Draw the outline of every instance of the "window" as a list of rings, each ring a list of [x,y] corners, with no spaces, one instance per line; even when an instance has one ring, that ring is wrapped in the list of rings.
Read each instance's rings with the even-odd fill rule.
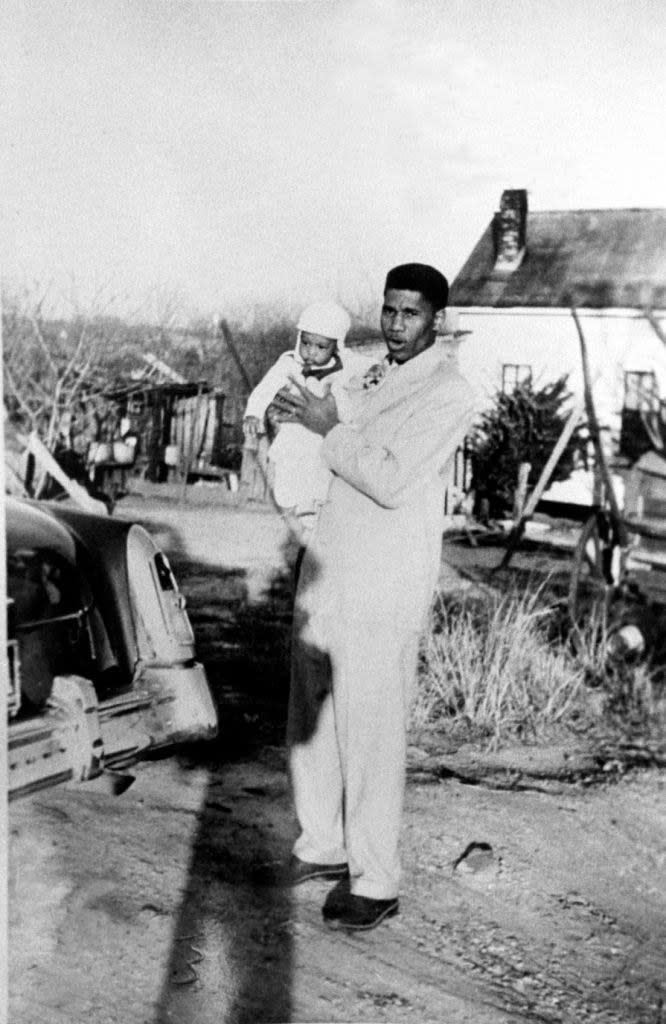
[[[652,450],[663,451],[665,435],[666,420],[662,406],[654,371],[629,371],[624,374],[624,399],[621,414],[621,428],[619,446],[619,454],[633,463],[646,452]]]
[[[532,370],[531,366],[524,364],[511,364],[507,363],[502,365],[502,393],[508,394],[514,391],[516,387],[522,384],[529,384],[532,380]]]
[[[653,371],[630,371],[625,373],[624,386],[624,396],[623,409],[627,410],[640,411],[654,410],[658,408],[660,403],[655,374]]]

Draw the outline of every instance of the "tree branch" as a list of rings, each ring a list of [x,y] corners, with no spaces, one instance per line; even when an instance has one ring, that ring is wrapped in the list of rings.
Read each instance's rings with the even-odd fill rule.
[[[32,426],[33,426],[43,410],[35,412],[29,405],[24,398],[8,366],[5,364],[4,371],[5,384],[8,386],[13,398],[16,400],[20,407],[28,417]]]

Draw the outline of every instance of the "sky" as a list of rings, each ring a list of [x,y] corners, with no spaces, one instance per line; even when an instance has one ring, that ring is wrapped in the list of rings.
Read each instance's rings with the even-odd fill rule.
[[[396,262],[431,262],[453,278],[498,206],[503,188],[528,188],[530,208],[666,207],[666,77],[663,60],[666,19],[664,0],[230,0],[221,3],[172,0],[4,0],[0,16],[3,147],[0,256],[3,279],[12,287],[42,288],[85,304],[113,301],[120,311],[187,318],[274,304],[293,309],[329,295],[346,303],[353,313],[378,308],[385,271]]]

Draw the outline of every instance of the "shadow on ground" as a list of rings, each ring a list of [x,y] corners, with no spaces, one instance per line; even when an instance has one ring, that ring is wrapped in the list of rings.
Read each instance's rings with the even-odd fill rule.
[[[177,757],[182,772],[207,769],[208,781],[191,850],[191,857],[154,1024],[201,1024],[213,1020],[222,1024],[254,1024],[291,1019],[292,938],[290,890],[265,883],[261,876],[287,856],[296,834],[285,771],[284,739],[289,678],[290,641],[293,595],[293,570],[289,565],[269,578],[259,600],[250,599],[245,571],[192,563],[172,556],[171,561],[186,598],[200,660],[204,663],[219,713],[220,732],[214,741],[182,748]],[[277,827],[270,818],[277,800],[285,810]],[[242,766],[252,761],[250,786]],[[212,972],[213,978],[204,980],[203,971]],[[206,961],[198,966],[201,950]]]

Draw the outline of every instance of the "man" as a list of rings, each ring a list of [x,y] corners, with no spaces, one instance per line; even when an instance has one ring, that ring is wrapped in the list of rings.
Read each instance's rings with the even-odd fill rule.
[[[323,906],[324,919],[332,928],[369,929],[397,913],[400,867],[398,847],[404,787],[408,706],[417,666],[418,645],[438,578],[444,505],[442,471],[462,440],[471,421],[472,391],[447,358],[443,342],[435,340],[437,324],[448,298],[448,282],[436,269],[417,263],[392,268],[386,280],[380,327],[389,353],[377,373],[367,373],[354,399],[351,421],[340,423],[333,396],[315,397],[304,388],[279,398],[282,419],[303,424],[323,436],[322,456],[334,477],[301,568],[295,604],[292,679],[288,724],[289,768],[300,831],[289,866],[288,879],[292,885],[316,877],[340,879]]]

